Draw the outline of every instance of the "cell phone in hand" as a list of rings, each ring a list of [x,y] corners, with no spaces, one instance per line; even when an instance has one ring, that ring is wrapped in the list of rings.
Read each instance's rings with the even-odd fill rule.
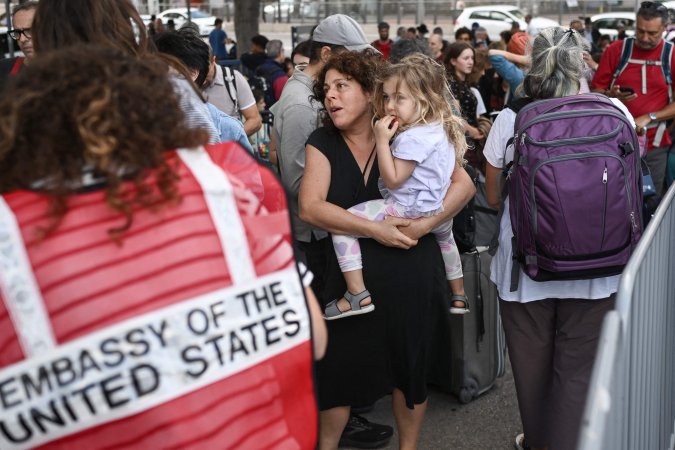
[[[625,87],[621,86],[620,88],[619,86],[619,91],[623,93],[635,94],[634,93],[634,89],[630,87]]]

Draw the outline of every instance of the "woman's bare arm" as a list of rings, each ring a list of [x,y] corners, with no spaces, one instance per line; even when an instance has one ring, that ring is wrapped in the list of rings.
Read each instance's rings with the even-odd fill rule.
[[[311,318],[313,341],[314,356],[315,360],[319,360],[323,358],[327,345],[328,335],[326,325],[318,301],[311,288],[307,287],[305,290],[310,314]]]
[[[331,179],[331,169],[329,161],[319,150],[308,144],[306,152],[305,170],[300,189],[299,198],[299,215],[302,220],[314,226],[336,234],[347,234],[375,239],[384,245],[406,249],[416,245],[417,241],[403,234],[397,227],[405,227],[412,221],[408,219],[394,218],[376,222],[360,218],[340,207],[326,201]]]
[[[488,163],[486,165],[486,197],[489,206],[496,209],[500,209],[501,180],[502,169],[497,168]]]
[[[531,63],[530,57],[524,55],[520,55],[501,50],[494,49],[490,49],[488,55],[500,55],[502,56],[512,63],[517,64],[523,67],[529,67]]]

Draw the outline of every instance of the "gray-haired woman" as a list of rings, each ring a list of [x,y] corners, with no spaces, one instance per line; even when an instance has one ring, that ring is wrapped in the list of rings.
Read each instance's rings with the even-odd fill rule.
[[[528,446],[533,449],[542,448],[554,450],[575,448],[589,381],[596,352],[601,323],[606,312],[613,308],[619,275],[583,280],[534,281],[520,271],[517,291],[511,293],[512,245],[513,234],[507,202],[500,226],[499,248],[492,263],[491,277],[498,287],[502,317],[513,370],[522,422]],[[525,97],[514,102],[498,116],[487,139],[484,154],[487,161],[486,184],[488,200],[493,207],[499,207],[500,181],[502,169],[513,159],[514,149],[506,143],[513,136],[516,113],[525,103],[535,100],[577,95],[584,66],[583,59],[586,43],[581,35],[574,31],[553,27],[541,31],[534,41],[531,55],[532,67],[520,88]],[[523,437],[519,435],[516,441],[516,448],[526,448]],[[617,100],[616,104],[632,122],[632,118],[624,106]]]

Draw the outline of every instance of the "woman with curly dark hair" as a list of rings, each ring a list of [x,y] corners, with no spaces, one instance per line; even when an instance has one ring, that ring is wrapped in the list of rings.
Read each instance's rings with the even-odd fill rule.
[[[390,217],[379,221],[370,221],[352,214],[346,209],[365,201],[382,198],[378,185],[380,174],[376,153],[372,103],[379,70],[385,63],[380,56],[367,52],[341,52],[330,59],[320,73],[314,88],[315,97],[324,105],[324,126],[312,133],[307,141],[305,170],[299,196],[301,219],[314,226],[336,234],[351,234],[359,237],[363,259],[363,277],[374,300],[383,299],[371,313],[329,322],[330,343],[324,360],[318,364],[319,404],[321,410],[320,449],[335,449],[349,416],[351,405],[369,405],[393,390],[393,409],[399,433],[400,449],[416,448],[427,404],[426,373],[430,349],[432,315],[437,306],[443,304],[447,291],[440,252],[430,231],[439,223],[452,217],[474,193],[456,177],[469,178],[458,165],[453,173],[453,181],[443,202],[444,212],[438,215],[414,220]],[[341,297],[347,288],[332,247],[327,249],[326,285],[322,298],[324,302]]]
[[[0,98],[0,333],[0,380],[10,380],[17,395],[11,409],[4,410],[0,447],[19,442],[25,447],[50,446],[61,448],[187,448],[240,448],[250,442],[269,447],[287,444],[312,449],[316,441],[316,411],[312,378],[312,352],[320,356],[325,342],[325,330],[311,291],[307,292],[316,341],[312,349],[309,316],[292,250],[290,225],[284,193],[270,172],[260,166],[236,143],[205,147],[207,131],[186,125],[164,63],[154,58],[137,58],[109,46],[71,45],[43,54],[10,83],[13,95]],[[272,300],[265,304],[255,301],[263,295]]]

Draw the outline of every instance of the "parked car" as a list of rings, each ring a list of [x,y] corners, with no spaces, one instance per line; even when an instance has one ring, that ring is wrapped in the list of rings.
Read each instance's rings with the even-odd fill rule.
[[[473,23],[477,23],[487,31],[490,40],[496,41],[500,39],[500,32],[511,29],[512,24],[516,22],[519,24],[521,30],[526,31],[528,25],[525,21],[525,15],[518,7],[510,5],[492,5],[488,6],[466,7],[454,22],[455,29],[459,27],[466,27],[470,29]],[[531,20],[531,25],[539,29],[555,26],[559,26],[558,22],[553,20],[541,17],[536,17]]]
[[[635,32],[635,28],[636,14],[632,12],[612,12],[591,16],[591,22],[594,30],[597,29],[601,35],[609,35],[613,41],[617,38],[619,28],[624,27],[626,31],[626,36],[633,36]]]
[[[665,1],[661,3],[668,8],[670,16],[670,20],[672,24],[675,20],[675,1]]]
[[[215,17],[208,14],[195,8],[191,8],[190,13],[192,22],[199,26],[200,35],[207,36],[214,28]],[[187,22],[188,14],[187,8],[174,8],[172,9],[168,9],[157,15],[157,19],[159,17],[166,26],[168,20],[173,19],[177,30],[186,22]]]
[[[665,39],[669,41],[675,41],[675,1],[666,1],[662,4],[667,7],[669,11],[670,19],[670,23],[666,31],[665,35]]]
[[[274,2],[266,5],[263,8],[263,20],[271,22],[278,20],[280,13],[281,21],[286,21],[295,14],[295,10],[296,4],[295,0],[274,0]],[[317,17],[319,5],[317,1],[302,1],[297,15],[304,17]]]

